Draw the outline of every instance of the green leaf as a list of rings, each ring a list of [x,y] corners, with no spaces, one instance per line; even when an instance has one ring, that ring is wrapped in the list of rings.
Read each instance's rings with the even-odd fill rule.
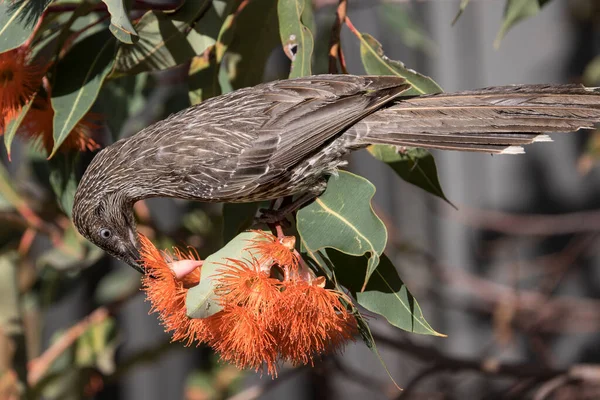
[[[261,0],[259,1],[250,1],[233,19],[231,28],[223,36],[223,42],[227,49],[227,65],[233,89],[251,86],[262,82],[266,63],[273,50],[280,44],[279,33],[279,25],[277,11],[277,0]]]
[[[4,334],[10,336],[15,336],[23,333],[22,329],[20,312],[18,274],[19,270],[18,259],[18,255],[16,251],[0,254],[0,289],[3,293],[2,298],[3,299],[0,303],[0,326]]]
[[[261,203],[259,202],[255,202],[251,203],[225,203],[223,206],[223,239],[224,243],[227,243],[240,233],[249,228],[253,222],[257,211]]]
[[[103,85],[97,100],[95,106],[99,113],[104,116],[104,120],[109,127],[113,141],[115,141],[129,134],[135,133],[144,128],[144,122],[137,118],[131,118],[142,111],[147,101],[145,93],[150,81],[149,74],[141,73],[140,74],[123,76],[116,79],[107,79]]]
[[[498,33],[494,43],[495,48],[499,47],[502,40],[509,29],[522,20],[536,15],[549,0],[507,0],[505,6],[503,23]]]
[[[72,48],[60,62],[57,67],[56,79],[53,87],[51,103],[55,112],[53,126],[54,147],[49,157],[54,155],[62,143],[81,119],[90,109],[98,95],[104,80],[111,70],[113,65],[116,46],[116,41],[108,31],[102,31],[84,39]]]
[[[357,323],[358,330],[366,346],[373,352],[380,362],[387,374],[390,379],[396,387],[397,389],[402,390],[399,386],[394,379],[387,366],[385,362],[381,356],[377,348],[375,341],[373,337],[369,326],[363,316],[355,309],[354,313]]]
[[[5,128],[4,137],[4,141],[5,147],[7,151],[9,160],[11,156],[11,150],[12,142],[17,132],[30,108],[33,103],[35,96],[34,96],[24,105],[16,116],[8,122]]]
[[[411,84],[411,88],[403,93],[404,96],[418,95],[443,92],[440,86],[430,78],[406,67],[402,62],[391,60],[384,54],[382,46],[378,41],[369,34],[364,33],[359,35],[360,43],[360,52],[363,65],[367,74],[376,75],[392,75],[405,78],[407,82]]]
[[[78,339],[76,343],[74,355],[74,364],[81,368],[95,368],[105,375],[113,374],[116,368],[115,361],[115,353],[119,342],[117,324],[113,318],[105,318],[98,322],[90,325],[87,329]]]
[[[188,81],[190,104],[197,104],[209,98],[214,97],[232,90],[226,69],[222,63],[223,57],[230,41],[232,25],[236,14],[232,7],[236,3],[230,2],[228,7],[224,8],[219,14],[223,21],[219,30],[215,44],[213,45],[200,56],[195,57],[191,62]]]
[[[420,50],[429,55],[435,55],[437,45],[427,34],[425,30],[411,8],[405,6],[400,4],[386,3],[382,3],[377,9],[382,21],[386,24],[385,29],[389,31],[388,35],[392,34],[397,35],[401,38],[403,44],[410,48]]]
[[[210,51],[206,52],[203,56],[194,57],[190,65],[189,75],[188,79],[190,103],[193,105],[197,104],[209,98],[217,96],[222,93],[218,78],[221,67],[216,58],[216,47],[212,47]]]
[[[363,282],[362,278],[367,268],[366,260],[362,257],[354,257],[334,251],[329,251],[328,256],[335,266],[335,274],[339,283],[348,289],[357,302],[366,309],[382,316],[391,324],[399,328],[412,333],[425,334],[439,336],[446,336],[433,330],[424,317],[418,303],[399,276],[397,270],[385,254],[381,255],[380,261],[366,287],[361,292],[361,287]]]
[[[230,13],[236,1],[213,0],[208,9],[202,12],[202,19],[197,23],[193,24],[193,27],[187,35],[187,39],[197,55],[202,53],[215,44],[220,33],[225,19]]]
[[[136,74],[141,72],[167,69],[185,63],[195,56],[203,53],[206,49],[214,44],[222,22],[223,14],[229,5],[221,1],[202,0],[204,1],[187,1],[179,8],[173,12],[149,11],[134,25],[141,39],[136,44],[121,46],[117,55],[116,71],[120,73]]]
[[[362,277],[364,281],[363,287],[367,285],[368,281],[379,263],[379,259],[384,250],[387,240],[387,231],[385,225],[374,212],[371,205],[371,200],[375,192],[375,186],[364,178],[341,170],[338,176],[333,176],[329,179],[326,191],[313,202],[297,212],[297,229],[307,250],[313,253],[325,248],[333,248],[349,255],[360,256],[369,253],[368,267]]]
[[[597,56],[588,63],[584,71],[583,76],[583,80],[585,84],[590,85],[596,85],[600,83],[600,55]]]
[[[102,0],[106,5],[111,16],[110,21],[111,23],[109,29],[118,40],[124,43],[132,44],[138,41],[139,37],[131,23],[128,16],[128,10],[126,9],[124,0]]]
[[[369,147],[370,153],[379,159],[389,164],[401,178],[445,200],[451,204],[442,191],[437,174],[437,169],[432,155],[424,149],[412,148],[401,154],[392,146],[378,145]],[[381,44],[368,34],[361,34],[361,55],[363,64],[367,73],[378,75],[394,75],[403,77],[413,86],[402,94],[417,95],[442,92],[441,88],[430,78],[408,69],[402,63],[388,59],[384,54]]]
[[[48,1],[39,2],[28,0],[14,1],[6,0],[0,2],[0,53],[16,48],[23,44],[33,32],[38,18],[47,6]]]
[[[302,18],[306,4],[304,0],[278,0],[278,14],[281,42],[285,53],[292,62],[289,78],[294,78],[311,75],[311,66],[314,43],[312,34],[308,27],[302,23]]]
[[[80,270],[89,267],[99,260],[105,254],[102,250],[83,238],[76,230],[72,224],[67,227],[62,238],[62,242],[60,247],[52,248],[36,259],[36,267],[40,269],[48,267],[61,271]]]
[[[49,165],[50,171],[49,176],[49,180],[59,205],[62,210],[67,216],[71,217],[74,197],[77,188],[78,182],[75,169],[79,154],[80,153],[74,152],[63,154],[59,154],[49,161]]]
[[[244,232],[238,235],[218,251],[205,259],[202,266],[202,275],[199,284],[189,290],[186,296],[186,303],[187,315],[191,318],[207,318],[215,314],[221,310],[221,306],[215,293],[215,277],[217,270],[222,269],[227,262],[227,258],[242,260],[250,258],[251,254],[246,248],[249,244],[247,241],[261,237],[257,232]]]
[[[94,299],[95,304],[104,305],[108,305],[123,301],[129,298],[140,290],[140,273],[132,268],[116,268],[105,275],[97,282],[97,286],[94,292],[93,301]]]
[[[438,177],[436,164],[433,156],[429,151],[419,148],[407,148],[402,151],[398,151],[395,146],[383,145],[373,145],[368,147],[369,153],[381,161],[386,163],[404,180],[420,188],[441,198],[456,208],[445,195],[443,191]]]
[[[3,209],[8,208],[7,205],[9,205],[17,209],[22,208],[28,207],[27,203],[21,196],[17,191],[14,186],[13,180],[5,166],[0,162],[0,196],[5,204],[3,204]]]
[[[470,1],[471,0],[461,0],[460,7],[459,5],[459,10],[456,15],[452,22],[453,27],[454,26],[463,13]]]

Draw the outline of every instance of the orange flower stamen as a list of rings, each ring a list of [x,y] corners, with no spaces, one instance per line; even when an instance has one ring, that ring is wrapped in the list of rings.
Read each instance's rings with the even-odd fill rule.
[[[281,318],[278,333],[280,341],[280,347],[281,356],[295,365],[306,364],[314,365],[314,359],[326,354],[338,351],[347,342],[352,340],[357,330],[356,320],[342,303],[341,299],[344,295],[338,292],[324,288],[324,280],[317,279],[310,283],[302,280],[288,282],[279,313],[286,318]]]
[[[325,354],[337,351],[357,333],[357,322],[344,304],[345,294],[325,288],[325,277],[314,278],[312,272],[309,280],[304,280],[302,274],[297,274],[298,260],[293,253],[294,243],[285,237],[280,239],[266,233],[251,243],[248,260],[228,259],[216,273],[214,289],[222,310],[208,318],[191,319],[187,316],[185,303],[188,288],[197,285],[201,278],[200,268],[180,279],[171,267],[175,266],[187,269],[197,257],[193,254],[184,254],[176,250],[174,255],[158,251],[148,239],[140,234],[141,252],[146,272],[143,282],[147,297],[152,304],[152,312],[158,312],[165,330],[173,332],[173,340],[182,340],[188,345],[195,341],[208,343],[220,356],[222,360],[228,361],[240,368],[248,368],[258,371],[265,366],[268,374],[276,376],[278,359],[288,361],[295,365],[314,364],[315,359]],[[276,270],[283,270],[283,277],[273,277]]]
[[[39,66],[29,63],[30,52],[28,48],[23,46],[0,54],[0,113],[3,117],[0,121],[0,133],[3,133],[6,124],[17,115],[23,105],[30,100],[40,85],[42,77],[45,71]]]
[[[298,269],[298,258],[294,253],[295,241],[295,237],[291,236],[286,236],[279,238],[267,232],[260,230],[253,230],[252,232],[258,233],[261,237],[248,241],[252,244],[246,249],[258,253],[258,261],[261,263],[270,262],[284,266],[294,271]]]
[[[237,306],[232,306],[225,309],[221,314],[219,320],[218,334],[213,336],[210,344],[220,355],[221,359],[232,363],[242,370],[248,368],[258,371],[266,364],[268,375],[277,376],[277,342],[271,333],[267,330],[259,317],[249,308]]]
[[[53,129],[54,111],[49,101],[45,98],[38,95],[34,100],[32,105],[19,129],[19,133],[39,143],[40,147],[50,154],[54,146]],[[93,138],[94,132],[98,130],[99,126],[95,121],[100,120],[100,115],[93,113],[88,113],[81,119],[62,143],[60,149],[63,150],[92,151],[101,147]]]
[[[242,261],[233,259],[228,259],[225,267],[217,271],[219,273],[216,293],[220,296],[222,305],[233,305],[245,307],[254,310],[255,313],[259,313],[266,309],[272,304],[277,301],[281,292],[281,281],[271,277],[269,273],[262,270],[261,266],[256,259]]]
[[[157,312],[162,324],[167,332],[173,332],[173,341],[183,341],[189,346],[193,341],[204,342],[210,338],[210,326],[212,322],[211,318],[205,319],[190,319],[186,313],[186,302],[187,287],[197,284],[200,279],[200,267],[187,275],[184,280],[178,280],[167,262],[176,260],[172,254],[162,253],[156,248],[148,238],[140,234],[139,237],[141,248],[140,252],[146,273],[142,279],[143,289],[146,293],[147,298],[151,304],[151,313]],[[176,256],[183,256],[182,252],[177,252]],[[192,254],[186,256],[192,257]]]

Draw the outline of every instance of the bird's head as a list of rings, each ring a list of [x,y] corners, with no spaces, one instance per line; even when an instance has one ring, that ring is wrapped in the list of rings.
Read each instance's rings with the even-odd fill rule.
[[[128,175],[123,169],[126,165],[121,154],[123,146],[126,142],[122,140],[104,149],[96,155],[86,170],[79,184],[75,195],[72,213],[73,221],[79,232],[90,241],[111,255],[125,262],[138,271],[143,272],[140,262],[139,246],[133,209],[134,199],[127,189],[134,185],[135,179],[126,179]]]
[[[93,243],[104,250],[109,254],[125,262],[138,271],[144,272],[140,265],[139,243],[136,231],[136,226],[131,203],[123,200],[119,194],[115,193],[106,195],[94,202],[86,201],[85,197],[77,197],[73,209],[73,220],[76,227],[81,234]]]

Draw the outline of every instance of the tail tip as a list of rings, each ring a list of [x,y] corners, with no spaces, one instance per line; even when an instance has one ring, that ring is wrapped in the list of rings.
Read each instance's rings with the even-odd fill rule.
[[[535,137],[532,142],[553,142],[553,139],[548,135],[544,134],[540,134]]]
[[[523,147],[519,146],[508,146],[499,153],[502,154],[524,154],[525,152]]]

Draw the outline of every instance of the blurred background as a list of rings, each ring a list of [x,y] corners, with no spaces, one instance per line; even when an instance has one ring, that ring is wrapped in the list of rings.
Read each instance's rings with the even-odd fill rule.
[[[109,257],[90,257],[87,262],[53,259],[51,242],[38,237],[30,243],[22,270],[42,271],[40,280],[20,274],[19,286],[36,285],[24,302],[25,324],[30,355],[40,354],[79,321],[91,321],[93,328],[79,339],[85,343],[59,355],[49,371],[59,376],[46,386],[45,398],[81,398],[82,393],[95,399],[208,399],[215,398],[256,399],[511,399],[600,399],[600,253],[597,240],[600,229],[600,171],[594,164],[600,142],[592,131],[566,135],[553,135],[554,142],[529,145],[524,156],[496,156],[435,151],[440,180],[446,194],[459,210],[400,180],[389,167],[363,152],[353,153],[349,169],[366,177],[376,185],[375,207],[391,233],[386,251],[419,302],[430,325],[448,338],[411,335],[388,325],[382,318],[371,317],[370,321],[379,349],[392,376],[406,391],[398,394],[378,359],[360,340],[341,354],[326,359],[315,368],[284,369],[276,381],[220,364],[207,348],[186,348],[169,340],[139,289],[139,274]],[[539,14],[516,25],[495,49],[494,42],[502,20],[504,1],[472,0],[455,25],[451,24],[460,6],[460,0],[399,1],[349,0],[348,14],[359,31],[370,33],[382,43],[387,56],[434,78],[446,92],[515,83],[564,83],[585,81],[589,85],[600,85],[600,43],[600,3],[596,0],[555,0],[548,2]],[[99,100],[95,111],[123,119],[119,133],[107,126],[105,135],[126,136],[188,104],[187,68],[177,69],[149,75],[144,86],[113,84],[113,91],[141,91],[140,100],[118,105],[109,94]],[[205,256],[218,246],[220,206],[154,198],[137,207],[144,225],[174,239],[163,245],[179,244],[184,231],[194,233],[185,239]],[[314,48],[323,58],[314,72],[327,73],[326,52],[338,2],[314,0],[317,33]],[[35,163],[23,168],[27,147],[17,144],[10,164],[3,155],[7,169],[31,196],[43,199],[48,189],[39,186]],[[341,40],[350,73],[363,74],[357,39],[343,26]],[[264,80],[286,77],[290,67],[286,57],[279,49],[270,57]],[[5,237],[15,236],[9,220],[2,230]]]

